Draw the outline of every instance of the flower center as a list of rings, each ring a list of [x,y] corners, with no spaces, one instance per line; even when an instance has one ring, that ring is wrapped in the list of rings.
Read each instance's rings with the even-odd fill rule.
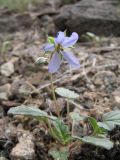
[[[57,54],[58,53],[61,51],[63,51],[63,46],[62,48],[61,44],[58,44],[56,47]]]

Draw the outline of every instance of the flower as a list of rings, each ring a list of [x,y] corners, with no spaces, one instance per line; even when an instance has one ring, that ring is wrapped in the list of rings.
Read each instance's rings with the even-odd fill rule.
[[[43,49],[44,49],[45,52],[48,52],[49,51],[53,53],[50,61],[48,67],[50,73],[54,73],[57,72],[60,67],[60,66],[62,62],[63,58],[68,61],[68,63],[72,66],[77,68],[80,67],[80,64],[78,60],[73,54],[73,53],[69,51],[69,53],[66,49],[70,48],[71,47],[77,42],[78,38],[79,38],[77,33],[75,32],[72,33],[70,37],[65,36],[65,33],[61,31],[59,31],[56,38],[54,38],[52,43],[49,43],[45,45]]]

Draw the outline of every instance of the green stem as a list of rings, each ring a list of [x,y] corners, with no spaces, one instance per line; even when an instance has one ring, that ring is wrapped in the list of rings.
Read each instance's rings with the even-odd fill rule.
[[[60,113],[59,106],[56,99],[55,91],[53,82],[53,78],[52,74],[50,74],[51,84],[52,94],[54,103],[56,108],[56,112],[59,118],[60,118]]]

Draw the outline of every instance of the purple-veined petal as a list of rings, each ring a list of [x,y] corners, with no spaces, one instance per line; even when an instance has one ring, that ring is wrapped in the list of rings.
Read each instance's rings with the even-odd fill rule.
[[[50,51],[54,51],[55,49],[54,44],[48,44],[44,45],[43,49],[45,52]]]
[[[57,34],[57,37],[55,39],[55,43],[57,44],[61,44],[65,39],[65,33],[61,31],[60,30]]]
[[[64,47],[68,47],[72,46],[77,42],[79,37],[77,33],[75,32],[74,31],[70,37],[66,37],[64,41],[62,43],[63,48]]]
[[[48,69],[50,73],[54,73],[58,71],[56,70],[58,70],[60,66],[62,61],[61,60],[60,55],[58,53],[54,53],[48,66]]]
[[[74,53],[63,51],[61,53],[63,56],[68,62],[68,63],[74,67],[79,68],[80,66],[79,60],[72,54]]]

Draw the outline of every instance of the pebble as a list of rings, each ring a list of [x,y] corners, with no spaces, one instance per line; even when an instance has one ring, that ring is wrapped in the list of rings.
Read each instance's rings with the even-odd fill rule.
[[[12,160],[34,160],[35,158],[35,154],[34,145],[32,133],[31,135],[29,132],[26,132],[21,135],[23,136],[20,136],[19,141],[19,142],[12,150],[10,155]]]
[[[6,92],[2,92],[1,94],[0,92],[0,100],[8,100],[8,97]]]
[[[11,62],[8,62],[1,65],[1,71],[0,69],[1,74],[7,77],[11,76],[15,71],[14,66],[15,65]]]
[[[119,106],[120,109],[120,87],[118,88],[112,93],[114,100],[114,104],[118,106]]]
[[[102,85],[107,86],[116,82],[116,76],[113,72],[109,71],[98,71],[100,72],[96,73],[93,79],[95,85],[101,86]]]

